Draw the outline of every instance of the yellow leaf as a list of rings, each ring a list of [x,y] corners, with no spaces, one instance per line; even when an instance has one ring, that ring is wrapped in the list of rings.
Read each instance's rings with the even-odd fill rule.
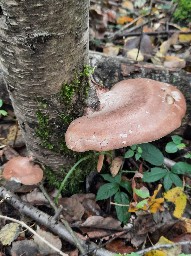
[[[159,250],[153,250],[145,254],[143,255],[145,256],[167,256],[167,253],[165,251]]]
[[[127,57],[134,61],[143,61],[144,59],[144,57],[140,50],[136,48],[134,48],[130,50],[126,53]]]
[[[153,250],[143,255],[146,256],[176,256],[180,254],[181,252],[181,246],[179,245],[177,245],[172,247],[164,249],[161,248],[161,250],[157,249],[159,250]],[[171,244],[173,245],[174,243],[166,238],[162,236],[161,236],[159,240],[156,245],[167,245],[167,244],[171,245]]]
[[[157,195],[162,186],[160,183],[158,187],[154,192],[153,195],[148,198],[144,200],[144,203],[142,207],[140,209],[140,204],[139,202],[139,207],[137,207],[137,203],[135,202],[131,203],[128,211],[131,212],[135,212],[141,210],[146,211],[151,213],[155,213],[160,210],[164,210],[163,209],[164,198],[156,198]]]
[[[169,201],[175,204],[175,209],[173,213],[174,217],[178,218],[182,218],[181,217],[183,214],[186,206],[187,198],[184,192],[183,193],[183,188],[179,187],[176,187],[170,190],[165,193],[164,194],[164,198]]]
[[[180,34],[179,36],[179,40],[181,43],[190,42],[191,40],[191,33],[187,34]],[[189,32],[191,30],[188,28],[181,28],[181,31],[185,32]]]
[[[126,23],[134,21],[133,20],[133,18],[126,16],[122,16],[117,19],[117,24],[122,25],[124,25]]]

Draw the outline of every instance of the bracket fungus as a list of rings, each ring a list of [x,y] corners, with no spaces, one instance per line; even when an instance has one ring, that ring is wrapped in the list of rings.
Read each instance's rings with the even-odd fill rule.
[[[66,132],[65,137],[66,144],[72,151],[82,152],[90,150],[101,151],[105,151],[148,142],[156,140],[168,134],[179,127],[186,111],[186,103],[183,94],[174,86],[166,83],[144,78],[137,78],[135,79],[124,80],[114,85],[110,91],[105,93],[100,96],[100,108],[99,110],[80,117],[73,121],[69,126]]]
[[[38,183],[42,180],[43,176],[43,171],[40,167],[39,165],[33,163],[32,159],[29,157],[24,157],[18,156],[20,157],[15,157],[10,160],[5,164],[2,176],[3,176],[4,179],[9,180],[13,180],[17,182],[21,183],[25,185],[34,185]]]

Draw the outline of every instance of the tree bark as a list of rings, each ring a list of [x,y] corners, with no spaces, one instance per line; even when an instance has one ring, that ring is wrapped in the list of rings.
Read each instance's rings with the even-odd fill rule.
[[[57,168],[64,165],[67,166],[69,161],[68,154],[64,141],[64,134],[69,122],[83,113],[87,91],[87,76],[83,76],[84,67],[88,64],[88,17],[89,5],[88,0],[52,0],[48,1],[30,0],[0,0],[1,13],[0,16],[0,56],[4,77],[16,115],[29,151],[32,155],[43,163],[53,168]]]

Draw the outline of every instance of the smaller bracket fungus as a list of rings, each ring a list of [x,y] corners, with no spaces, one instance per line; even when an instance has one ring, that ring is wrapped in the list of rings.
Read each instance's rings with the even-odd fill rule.
[[[28,157],[22,157],[18,156],[20,157],[15,157],[8,161],[5,165],[2,176],[3,176],[4,179],[9,180],[13,180],[17,182],[21,183],[25,185],[34,185],[38,183],[42,180],[43,176],[43,171],[40,167],[39,165],[33,163],[32,159]]]
[[[82,152],[90,150],[101,151],[105,151],[148,142],[156,140],[168,134],[179,127],[186,111],[186,104],[184,96],[176,87],[166,83],[144,78],[124,80],[114,85],[110,91],[105,93],[100,96],[100,110],[94,112],[78,118],[70,124],[66,132],[65,137],[66,144],[72,151]]]

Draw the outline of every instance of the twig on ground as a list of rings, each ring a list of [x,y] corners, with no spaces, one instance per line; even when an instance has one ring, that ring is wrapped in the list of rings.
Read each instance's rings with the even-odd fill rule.
[[[53,201],[49,196],[42,183],[41,184],[40,182],[39,187],[45,197],[48,201],[51,206],[54,210],[56,213],[58,209],[56,205]]]
[[[70,243],[74,245],[75,245],[75,243],[72,236],[68,231],[63,224],[57,221],[56,221],[50,216],[27,203],[24,202],[18,197],[11,192],[7,190],[2,186],[0,186],[0,197],[4,199],[14,207],[22,213],[28,216],[34,220],[38,223],[48,228],[56,234],[61,238]],[[98,248],[96,244],[92,242],[86,243],[87,242],[79,238],[79,241],[81,245],[88,254],[88,251],[93,251],[95,256],[113,256],[116,254],[102,248]]]
[[[183,34],[187,35],[185,34],[191,34],[191,30],[187,31],[171,30],[167,30],[169,31],[162,31],[150,32],[146,32],[142,33],[145,34],[149,36],[163,36],[170,35],[176,33]],[[141,36],[141,32],[124,32],[124,33],[119,35],[119,34],[115,36],[114,40],[116,39],[120,39],[124,37],[140,36]]]
[[[153,250],[162,249],[166,249],[164,248],[168,249],[179,245],[191,245],[191,241],[181,241],[183,242],[179,242],[171,244],[161,244],[155,245],[151,247],[141,250],[136,252],[137,254],[142,255]]]
[[[16,219],[9,217],[1,215],[0,214],[0,218],[3,219],[18,223],[19,224],[24,227],[28,230],[34,235],[36,236],[46,244],[52,249],[59,253],[59,254],[63,256],[67,256],[69,255],[62,252],[57,248],[53,245],[51,244],[45,239],[36,232],[30,227],[22,221],[20,221]]]
[[[44,195],[49,202],[50,204],[53,208],[55,212],[55,215],[53,217],[54,220],[56,221],[60,215],[62,211],[62,207],[60,208],[59,209],[49,196],[47,192],[42,183],[39,186]],[[85,252],[85,251],[81,245],[79,240],[77,236],[74,233],[68,222],[65,220],[63,216],[62,221],[67,231],[70,233],[73,238],[75,245],[83,255]]]

